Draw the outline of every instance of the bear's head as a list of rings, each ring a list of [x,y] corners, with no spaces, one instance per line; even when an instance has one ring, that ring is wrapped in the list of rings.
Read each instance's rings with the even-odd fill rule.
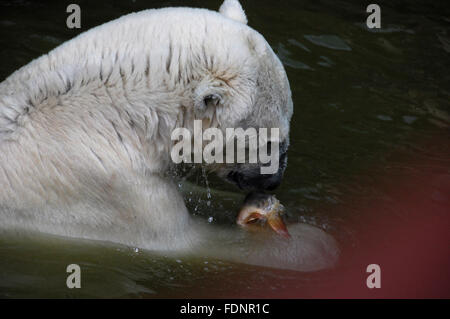
[[[193,105],[193,112],[182,120],[189,127],[192,119],[201,120],[203,132],[210,127],[223,133],[223,163],[217,160],[207,164],[207,168],[223,178],[236,184],[239,188],[249,190],[270,190],[276,188],[280,183],[287,164],[287,151],[289,143],[289,129],[293,106],[288,78],[282,64],[262,35],[246,25],[247,19],[238,0],[226,0],[217,13],[212,14],[205,19],[205,33],[196,52],[201,52],[200,56],[192,58],[197,63],[194,81],[189,81],[191,86],[190,104]],[[238,129],[242,129],[249,137],[245,146],[247,153],[247,160],[243,163],[236,158],[239,153],[239,142],[232,156],[225,146],[236,139],[227,134],[227,129]],[[249,161],[250,146],[251,141],[257,142],[257,161]],[[259,155],[261,147],[268,148],[270,160],[262,161]],[[261,137],[262,128],[267,130],[267,140]],[[211,141],[218,139],[215,133],[208,136]],[[202,150],[204,155],[208,141],[204,140]],[[213,153],[216,159],[222,156],[216,149]],[[271,135],[272,129],[278,129],[278,139],[276,134]],[[190,46],[195,48],[196,43],[191,41]],[[235,158],[231,162],[227,159]],[[191,125],[190,130],[195,131]]]

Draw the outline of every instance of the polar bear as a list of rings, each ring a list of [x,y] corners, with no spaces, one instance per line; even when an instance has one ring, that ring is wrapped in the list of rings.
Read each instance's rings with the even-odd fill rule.
[[[172,146],[171,133],[177,127],[191,128],[194,119],[202,121],[204,127],[268,127],[278,127],[281,141],[279,172],[269,175],[258,174],[258,165],[225,165],[208,167],[219,175],[234,182],[244,189],[253,188],[272,189],[279,184],[286,164],[289,128],[293,107],[288,79],[282,64],[263,37],[247,25],[247,18],[238,0],[226,0],[218,12],[191,8],[166,8],[133,13],[87,31],[22,67],[0,84],[0,228],[5,230],[41,232],[71,237],[112,242],[150,250],[184,254],[197,253],[244,263],[305,271],[323,269],[336,263],[338,248],[333,238],[317,228],[303,224],[290,226],[292,240],[265,239],[239,229],[209,225],[190,216],[175,182],[166,173],[173,164],[169,154]]]

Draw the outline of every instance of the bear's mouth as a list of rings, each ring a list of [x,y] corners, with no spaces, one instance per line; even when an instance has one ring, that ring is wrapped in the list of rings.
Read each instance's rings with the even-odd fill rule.
[[[281,183],[284,172],[287,166],[287,143],[282,143],[280,147],[280,155],[278,163],[278,170],[273,174],[262,174],[260,165],[248,166],[236,166],[229,171],[225,178],[242,190],[259,191],[272,190],[276,189]],[[264,165],[271,165],[269,163]]]
[[[240,173],[236,171],[230,171],[227,176],[227,180],[235,184],[239,189],[243,190],[246,188],[244,187],[243,186],[243,175]]]
[[[231,182],[236,185],[239,189],[249,191],[263,191],[267,190],[270,191],[276,189],[281,183],[282,178],[284,170],[278,170],[278,172],[274,174],[261,174],[259,168],[254,168],[248,170],[242,171],[238,171],[234,170],[230,171],[227,175],[227,180]]]

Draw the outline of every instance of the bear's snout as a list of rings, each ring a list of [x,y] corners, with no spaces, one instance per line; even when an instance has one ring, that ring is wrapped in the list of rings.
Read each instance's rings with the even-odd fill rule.
[[[240,169],[235,169],[228,173],[227,179],[237,185],[240,189],[245,190],[255,190],[259,191],[272,190],[276,189],[281,183],[285,169],[287,165],[287,152],[285,151],[280,154],[279,163],[279,167],[276,173],[272,174],[262,174],[260,168],[261,167],[256,167]]]

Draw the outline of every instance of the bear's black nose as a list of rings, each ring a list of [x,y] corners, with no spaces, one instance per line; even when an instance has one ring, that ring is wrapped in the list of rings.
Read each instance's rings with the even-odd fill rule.
[[[284,171],[286,167],[287,163],[287,154],[285,151],[280,157],[279,163],[279,167],[277,172],[273,174],[261,174],[259,167],[245,170],[236,170],[232,171],[227,175],[227,179],[231,181],[235,184],[241,189],[246,190],[256,190],[260,191],[269,190],[273,190],[277,188],[281,183]]]
[[[283,173],[279,171],[274,174],[259,174],[259,167],[257,170],[258,172],[255,172],[255,170],[241,171],[233,171],[228,174],[227,178],[235,184],[241,189],[246,190],[257,190],[261,191],[268,190],[273,190],[277,188],[281,183]]]

